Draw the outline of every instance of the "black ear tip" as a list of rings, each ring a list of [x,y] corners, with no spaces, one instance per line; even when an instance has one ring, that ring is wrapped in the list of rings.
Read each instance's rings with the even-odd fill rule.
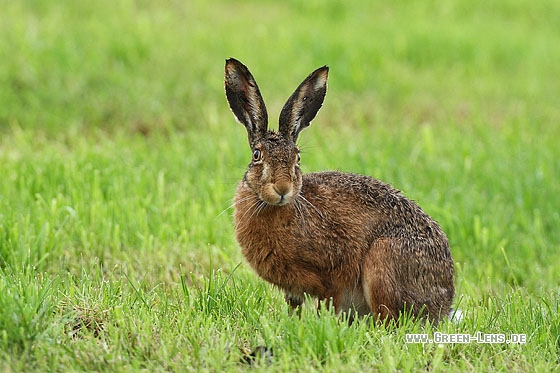
[[[238,60],[234,58],[230,58],[226,59],[226,65],[225,63],[226,68],[228,67],[232,67],[237,68],[246,69],[245,65]]]
[[[326,64],[325,66],[318,68],[314,73],[315,77],[319,78],[320,79],[327,80],[328,78],[329,68]]]

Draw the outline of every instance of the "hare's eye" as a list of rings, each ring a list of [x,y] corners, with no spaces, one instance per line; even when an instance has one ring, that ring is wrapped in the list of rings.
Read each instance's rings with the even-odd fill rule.
[[[299,163],[301,158],[300,155],[299,151],[297,154],[297,163]]]
[[[262,158],[262,153],[259,149],[255,149],[253,153],[253,161],[255,161],[256,162],[261,160]]]

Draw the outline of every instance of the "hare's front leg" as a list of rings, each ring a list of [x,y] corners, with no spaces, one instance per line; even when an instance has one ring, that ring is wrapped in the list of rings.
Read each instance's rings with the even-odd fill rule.
[[[286,292],[285,295],[285,299],[286,303],[290,306],[290,314],[293,314],[294,311],[298,313],[298,316],[301,312],[301,304],[302,306],[304,300],[301,296],[293,294]]]

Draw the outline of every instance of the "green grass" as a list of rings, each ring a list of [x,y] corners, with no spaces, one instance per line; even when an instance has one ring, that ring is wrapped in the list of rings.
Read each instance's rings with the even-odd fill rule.
[[[105,1],[93,2],[3,2],[0,23],[0,303],[0,371],[242,371],[244,354],[260,345],[273,349],[273,358],[256,361],[256,370],[287,371],[552,371],[560,369],[560,255],[560,169],[558,85],[560,50],[558,35],[560,6],[550,1],[505,1],[399,2],[367,5],[359,1],[317,1],[163,2]],[[331,67],[326,103],[315,121],[300,137],[304,172],[336,168],[371,175],[400,188],[440,222],[450,240],[456,265],[457,306],[465,312],[462,323],[444,323],[436,329],[445,333],[526,333],[527,344],[406,344],[406,333],[435,333],[435,329],[405,318],[399,326],[377,327],[368,319],[349,325],[326,309],[318,316],[310,301],[300,318],[290,316],[279,291],[258,278],[244,261],[233,235],[230,200],[250,158],[245,131],[230,114],[223,94],[223,66],[226,57],[236,57],[250,67],[261,87],[273,124],[284,101],[301,80],[316,67],[327,64]]]

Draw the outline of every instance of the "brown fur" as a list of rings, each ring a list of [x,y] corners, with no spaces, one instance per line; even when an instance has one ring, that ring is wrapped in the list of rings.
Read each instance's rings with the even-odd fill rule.
[[[447,238],[437,223],[416,204],[387,184],[366,176],[331,171],[302,175],[299,166],[299,150],[295,144],[300,131],[309,125],[322,103],[325,94],[328,69],[323,67],[310,74],[291,96],[282,111],[278,133],[268,130],[265,106],[255,81],[248,69],[238,61],[231,59],[226,62],[226,94],[232,110],[239,121],[246,126],[254,158],[237,189],[234,200],[234,216],[236,237],[248,262],[262,278],[276,285],[286,293],[286,301],[294,308],[302,304],[305,294],[324,300],[330,300],[337,312],[347,312],[359,315],[371,314],[381,319],[396,319],[404,310],[436,322],[448,315],[454,294],[454,268]]]

